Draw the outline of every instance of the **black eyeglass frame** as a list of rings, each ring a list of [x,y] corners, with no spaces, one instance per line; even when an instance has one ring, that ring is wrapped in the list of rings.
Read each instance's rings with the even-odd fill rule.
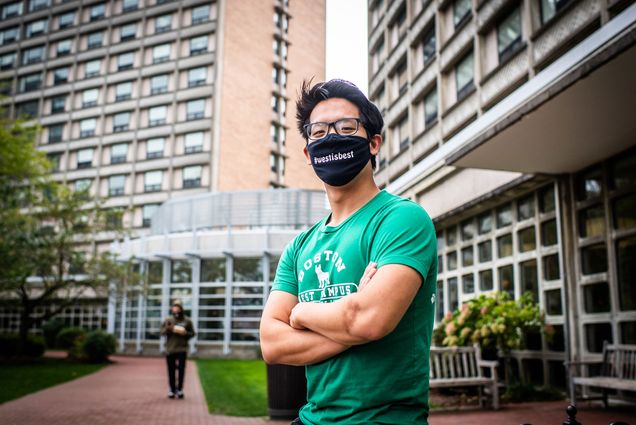
[[[341,135],[338,129],[337,124],[340,122],[347,120],[354,120],[356,123],[356,128],[354,132],[346,135],[352,135],[357,134],[360,128],[360,124],[364,127],[364,124],[360,118],[346,117],[332,122],[320,122],[308,123],[303,126],[304,133],[307,139],[312,141],[319,140],[327,136],[331,127],[333,127],[336,134]],[[327,125],[327,129],[325,135],[321,137],[315,138],[310,137],[310,131],[311,126],[316,124],[320,124]]]

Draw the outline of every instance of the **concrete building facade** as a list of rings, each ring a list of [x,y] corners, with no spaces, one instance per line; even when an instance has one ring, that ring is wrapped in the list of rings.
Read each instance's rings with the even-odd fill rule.
[[[386,127],[376,179],[387,190],[418,201],[433,217],[438,234],[439,266],[437,320],[475,296],[497,290],[507,291],[515,298],[530,290],[556,333],[551,341],[539,333],[525,336],[525,348],[514,353],[514,368],[527,382],[565,386],[564,360],[598,360],[604,342],[636,344],[636,300],[634,259],[636,255],[636,145],[634,120],[636,81],[636,6],[631,1],[555,0],[373,0],[368,2],[369,26],[369,95],[384,112]]]

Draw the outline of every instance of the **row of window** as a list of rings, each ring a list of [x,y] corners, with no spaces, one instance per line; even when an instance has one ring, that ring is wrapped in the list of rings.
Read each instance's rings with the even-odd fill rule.
[[[212,47],[213,37],[203,35],[190,38],[179,53],[172,48],[175,43],[165,43],[146,47],[143,54],[139,51],[130,51],[118,54],[111,59],[108,71],[117,72],[140,66],[144,66],[166,62],[181,57],[193,56],[209,52]],[[43,62],[46,58],[46,45],[40,45],[21,50],[21,66]],[[80,64],[79,70],[83,70],[83,75],[79,72],[75,79],[90,78],[100,75],[103,71],[101,58]],[[72,54],[73,39],[65,39],[57,42],[49,51],[49,57],[58,57]],[[17,52],[10,52],[0,56],[0,69],[6,70],[17,66]],[[96,33],[101,36],[95,38],[93,47],[102,47],[101,33]],[[28,91],[21,87],[19,91]]]

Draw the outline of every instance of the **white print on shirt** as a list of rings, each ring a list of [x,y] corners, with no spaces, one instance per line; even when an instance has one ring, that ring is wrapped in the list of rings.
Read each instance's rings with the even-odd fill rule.
[[[323,259],[323,256],[325,261],[334,263],[334,265],[339,273],[347,267],[337,251],[328,250],[324,250],[324,251],[317,253],[311,258],[307,259],[303,264],[303,270],[301,269],[298,275],[299,282],[303,281],[305,274],[305,272],[310,270],[314,264],[319,265],[319,267]],[[318,274],[317,270],[315,268],[314,271]],[[323,270],[320,268],[321,272]],[[329,283],[327,281],[327,286]]]
[[[352,293],[357,292],[358,287],[356,283],[332,283],[332,279],[331,272],[339,273],[347,268],[344,261],[337,251],[325,250],[317,253],[302,263],[302,267],[298,274],[298,279],[301,283],[307,274],[304,274],[314,272],[318,283],[318,288],[306,290],[299,293],[298,298],[300,302],[332,302]],[[329,271],[323,270],[323,267],[331,270]]]
[[[319,263],[318,265],[316,265],[314,269],[318,278],[319,282],[319,288],[322,288],[321,289],[330,284],[329,274],[325,272],[322,271],[321,266]]]

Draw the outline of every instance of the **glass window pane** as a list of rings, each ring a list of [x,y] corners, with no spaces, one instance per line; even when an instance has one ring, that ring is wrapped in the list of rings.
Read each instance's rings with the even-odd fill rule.
[[[452,312],[458,309],[459,304],[458,283],[457,278],[448,278],[449,300],[449,310]]]
[[[513,251],[512,238],[512,234],[507,234],[497,238],[497,249],[499,258],[503,258],[512,255]]]
[[[549,351],[565,352],[565,344],[564,329],[563,325],[551,325],[554,331],[551,340],[547,340],[547,347]],[[560,361],[554,363],[558,363],[559,369],[563,374],[564,372],[563,363]]]
[[[159,261],[153,262],[148,262],[148,283],[153,284],[162,283],[163,269],[163,263]]]
[[[467,220],[461,224],[461,236],[463,241],[471,240],[475,234],[475,225],[473,219],[468,219],[470,220]]]
[[[443,319],[444,315],[444,290],[443,281],[438,281],[436,286],[437,290],[436,295],[436,321],[439,322]]]
[[[457,255],[456,251],[452,251],[447,254],[447,266],[449,271],[455,270],[457,267]]]
[[[481,271],[479,274],[479,286],[481,291],[489,291],[493,289],[493,274],[492,270],[488,269],[488,270]]]
[[[547,213],[551,212],[555,210],[555,198],[554,185],[550,185],[543,188],[539,191],[539,205],[541,213]]]
[[[604,243],[598,244],[590,245],[581,249],[581,254],[582,270],[583,274],[590,274],[599,273],[607,271],[607,251]]]
[[[171,283],[190,283],[192,280],[192,268],[190,260],[173,260],[171,263]]]
[[[621,340],[621,344],[636,344],[636,321],[631,321],[627,322],[620,322]]]
[[[539,299],[539,291],[536,260],[531,260],[521,263],[520,264],[520,272],[522,293],[529,292],[533,293],[533,298],[536,303]]]
[[[479,262],[487,262],[492,260],[492,242],[489,240],[483,242],[478,245],[478,248]]]
[[[542,237],[542,246],[551,246],[557,244],[557,230],[556,221],[557,220],[553,219],[542,223],[541,227]]]
[[[560,278],[560,273],[558,253],[553,255],[549,255],[544,257],[543,258],[544,280],[556,280]]]
[[[456,67],[455,75],[456,83],[456,88],[459,98],[462,91],[469,87],[473,81],[474,67],[474,59],[472,52],[460,61]]]
[[[611,344],[613,340],[611,324],[607,323],[585,324],[586,346],[588,351],[591,352],[601,353],[602,351],[604,340]]]
[[[636,151],[632,150],[630,153],[621,155],[618,159],[613,162],[611,166],[611,181],[613,189],[622,189],[622,188],[635,185],[636,179]]]
[[[525,220],[534,217],[534,195],[530,195],[517,201],[517,216],[519,221]]]
[[[546,310],[547,314],[552,315],[560,315],[563,313],[561,295],[561,291],[562,290],[558,289],[551,290],[545,291],[545,300]]]
[[[624,311],[629,310],[636,310],[636,236],[632,236],[619,240],[616,245],[618,290],[620,303],[619,303],[620,309]]]
[[[575,184],[575,191],[577,200],[581,201],[594,198],[600,196],[602,192],[602,177],[600,168],[596,168],[582,173],[576,177]]]
[[[518,239],[519,249],[521,252],[525,252],[533,250],[536,248],[535,229],[533,225],[524,229],[518,231],[517,235]]]
[[[471,11],[471,0],[455,0],[453,7],[453,22],[456,27],[460,23],[464,17],[468,15]]]
[[[498,208],[496,212],[496,218],[497,228],[501,228],[511,224],[512,222],[512,209],[510,204],[508,204]]]
[[[497,34],[498,52],[500,54],[510,47],[521,38],[521,25],[520,12],[519,8],[517,8],[509,14],[499,25],[497,29]]]
[[[207,259],[201,260],[201,282],[226,282],[226,258],[213,258],[211,259]]]
[[[603,235],[605,231],[604,206],[600,204],[579,211],[579,232],[581,237],[590,237]]]
[[[244,281],[257,282],[263,281],[263,277],[262,258],[234,258],[234,276],[233,280],[236,282]]]
[[[482,215],[478,217],[478,230],[479,234],[484,234],[490,232],[492,229],[492,216],[490,212],[487,213]]]
[[[149,171],[144,173],[144,182],[146,186],[153,185],[161,185],[163,176],[162,171]]]
[[[611,307],[610,300],[609,285],[605,282],[601,282],[599,283],[587,284],[583,286],[584,306],[585,312],[589,314],[609,312]]]
[[[626,229],[636,227],[636,193],[616,199],[613,203],[614,229]]]
[[[462,275],[462,290],[464,294],[469,294],[474,293],[474,278],[473,274]]]
[[[507,266],[499,267],[498,271],[499,289],[500,291],[504,291],[508,293],[512,299],[514,296],[514,277],[513,268],[512,264]]]
[[[452,227],[447,229],[446,232],[446,236],[447,246],[449,246],[449,247],[454,245],[457,239],[457,228],[458,227],[454,226]]]
[[[472,245],[462,249],[461,254],[462,252],[462,266],[465,267],[473,265],[474,262],[473,247]]]

